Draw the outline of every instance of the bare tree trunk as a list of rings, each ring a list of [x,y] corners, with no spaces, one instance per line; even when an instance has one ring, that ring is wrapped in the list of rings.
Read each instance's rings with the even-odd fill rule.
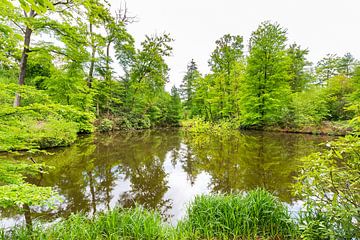
[[[26,68],[28,57],[29,50],[31,37],[32,31],[33,30],[28,27],[26,27],[24,39],[24,43],[21,60],[20,63],[20,72],[18,80],[18,84],[20,85],[24,85],[25,82]],[[13,106],[16,107],[20,106],[21,98],[20,94],[18,93],[16,93],[16,94]],[[33,15],[34,11],[32,10],[31,9],[30,16]]]

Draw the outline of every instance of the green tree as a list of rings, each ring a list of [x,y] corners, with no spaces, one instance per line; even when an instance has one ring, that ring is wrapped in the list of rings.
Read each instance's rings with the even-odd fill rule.
[[[18,85],[24,85],[25,81],[26,71],[29,53],[31,50],[31,40],[34,33],[38,34],[51,31],[56,34],[63,33],[56,28],[52,28],[59,25],[54,23],[56,18],[55,15],[60,12],[62,17],[65,17],[74,4],[74,1],[61,1],[39,0],[31,1],[27,0],[17,1],[14,4],[14,1],[5,0],[2,2],[7,8],[2,19],[4,21],[10,26],[14,26],[14,31],[22,35],[24,41],[21,52],[20,67],[18,81]],[[14,102],[14,106],[20,106],[20,95],[17,93]]]
[[[328,120],[336,121],[339,120],[348,120],[353,117],[353,113],[344,109],[348,104],[349,106],[348,97],[354,90],[350,79],[344,75],[341,74],[333,77],[327,80],[327,84],[324,90],[326,95],[326,99],[327,107],[329,111]]]
[[[252,33],[250,41],[250,53],[247,61],[246,76],[242,88],[241,108],[242,118],[242,124],[245,126],[255,126],[263,127],[267,125],[279,123],[282,121],[288,110],[290,89],[289,82],[290,77],[289,72],[289,66],[290,62],[286,52],[285,44],[287,39],[286,34],[286,30],[280,27],[277,23],[273,24],[269,22],[263,22],[256,31]]]
[[[309,52],[307,49],[303,49],[298,45],[294,43],[295,44],[291,44],[287,50],[287,54],[290,59],[290,73],[291,77],[290,82],[291,90],[294,92],[300,92],[305,89],[306,85],[311,81],[311,74],[308,69],[305,68],[308,67],[312,64],[306,60],[306,57]]]
[[[214,75],[214,81],[213,90],[218,94],[215,94],[215,98],[212,104],[216,104],[218,109],[216,111],[217,115],[216,118],[221,118],[225,117],[228,118],[234,115],[236,111],[236,107],[237,101],[236,97],[239,87],[237,75],[238,72],[234,73],[237,64],[243,60],[243,38],[240,36],[232,36],[229,34],[223,35],[223,37],[216,41],[216,48],[212,53],[209,62],[209,64]]]
[[[192,115],[193,101],[195,90],[195,82],[201,75],[198,70],[198,68],[196,62],[192,59],[188,65],[187,66],[187,71],[184,77],[180,86],[180,91],[182,99],[184,102],[184,106],[186,109],[186,117],[189,115],[190,118]]]
[[[181,117],[182,109],[182,105],[180,96],[179,91],[174,85],[171,90],[171,99],[168,105],[168,115],[166,121],[169,124],[175,125],[179,125],[179,124]]]
[[[343,74],[347,77],[351,77],[353,75],[354,71],[355,68],[358,63],[358,61],[350,54],[352,53],[347,53],[342,57],[340,59],[338,64],[339,72],[339,73]]]
[[[109,10],[109,6],[107,2],[102,0],[87,0],[82,3],[85,8],[85,13],[87,20],[87,35],[84,37],[87,37],[88,44],[90,48],[89,71],[88,69],[87,83],[89,88],[91,88],[96,68],[95,69],[96,62],[98,61],[99,55],[103,55],[102,49],[106,46],[106,41],[105,36],[102,35],[98,29],[105,26],[105,29],[109,25],[108,23],[112,21],[111,15]]]
[[[170,45],[172,39],[166,34],[159,36],[151,36],[153,37],[146,36],[146,39],[141,43],[142,49],[138,50],[134,58],[129,78],[124,81],[125,94],[124,104],[125,106],[124,111],[144,119],[150,119],[150,121],[156,122],[159,118],[161,114],[161,110],[157,104],[163,101],[162,97],[165,97],[165,85],[168,79],[168,72],[169,68],[165,61],[165,57],[170,56],[172,49]]]
[[[327,54],[325,57],[318,62],[315,69],[317,78],[317,82],[315,83],[322,85],[329,79],[339,74],[339,68],[338,70],[340,58],[335,54]]]

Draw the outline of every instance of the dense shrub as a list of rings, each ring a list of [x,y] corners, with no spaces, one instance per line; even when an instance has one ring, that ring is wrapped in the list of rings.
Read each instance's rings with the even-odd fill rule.
[[[306,91],[294,93],[292,99],[292,113],[291,120],[296,126],[313,125],[311,124],[317,125],[319,124],[328,117],[327,99],[323,90],[321,87],[314,87]]]

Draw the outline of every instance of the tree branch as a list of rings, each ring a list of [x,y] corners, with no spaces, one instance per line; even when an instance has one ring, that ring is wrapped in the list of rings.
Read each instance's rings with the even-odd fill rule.
[[[24,35],[25,33],[25,29],[16,22],[17,21],[11,20],[11,22],[19,28]]]

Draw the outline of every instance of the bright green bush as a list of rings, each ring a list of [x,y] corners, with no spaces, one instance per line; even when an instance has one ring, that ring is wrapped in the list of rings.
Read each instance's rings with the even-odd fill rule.
[[[38,148],[45,148],[59,146],[65,146],[69,145],[75,141],[77,137],[76,133],[87,133],[92,132],[94,128],[92,124],[94,117],[91,113],[88,113],[77,110],[70,106],[66,106],[55,104],[44,105],[40,104],[33,104],[27,106],[14,108],[5,106],[0,109],[0,151],[19,150]]]
[[[1,128],[0,131],[0,151],[22,150],[35,149],[40,149],[59,146],[67,146],[73,143],[77,139],[76,130],[76,124],[72,122],[68,122],[64,120],[53,119],[43,120],[36,120],[31,118],[23,117],[24,118],[14,119],[7,118],[6,121],[0,121]]]
[[[327,101],[324,90],[320,87],[316,86],[303,92],[297,92],[292,95],[292,120],[296,126],[312,125],[312,124],[316,125],[320,123],[327,118],[329,111],[327,107]]]

